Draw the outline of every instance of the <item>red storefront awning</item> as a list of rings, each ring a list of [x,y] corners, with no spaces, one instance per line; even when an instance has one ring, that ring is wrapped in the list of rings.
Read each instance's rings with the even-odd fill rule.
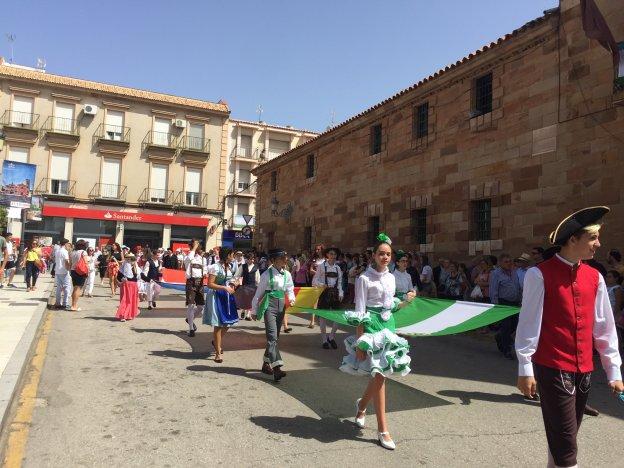
[[[44,204],[42,211],[42,216],[104,220],[109,221],[124,221],[141,223],[177,225],[182,225],[200,227],[209,227],[211,218],[207,217],[197,217],[181,216],[177,213],[156,214],[128,212],[109,210],[99,210],[95,209],[58,206]]]

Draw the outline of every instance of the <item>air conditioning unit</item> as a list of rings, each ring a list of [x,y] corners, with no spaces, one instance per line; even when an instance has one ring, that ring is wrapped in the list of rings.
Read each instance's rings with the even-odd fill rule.
[[[175,119],[174,122],[174,126],[177,128],[186,128],[187,124],[186,120],[180,119]]]
[[[83,109],[84,114],[87,115],[96,115],[99,109],[98,106],[90,104],[86,104]]]

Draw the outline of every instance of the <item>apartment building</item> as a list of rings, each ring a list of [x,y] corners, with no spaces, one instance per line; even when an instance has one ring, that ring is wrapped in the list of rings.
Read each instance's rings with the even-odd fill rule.
[[[561,0],[560,6],[370,108],[312,140],[253,170],[258,179],[256,234],[254,242],[261,250],[278,245],[294,253],[320,242],[356,251],[373,245],[378,231],[387,231],[397,248],[418,250],[435,257],[448,256],[460,260],[483,254],[530,252],[531,246],[547,245],[547,235],[564,215],[586,206],[607,205],[612,208],[600,240],[604,246],[624,247],[624,194],[621,181],[624,174],[624,67],[615,68],[612,54],[584,32],[579,0]],[[598,2],[620,48],[624,50],[624,11],[617,2]],[[308,188],[305,198],[300,196],[302,183]]]
[[[0,154],[0,162],[7,160],[36,164],[35,194],[43,198],[41,220],[12,219],[9,228],[15,236],[27,240],[35,236],[72,239],[87,238],[98,244],[105,244],[112,240],[131,246],[167,247],[196,238],[205,239],[208,247],[221,243],[219,226],[225,200],[229,107],[223,102],[216,103],[57,75],[0,62],[0,122],[4,144]]]
[[[271,160],[319,135],[306,130],[296,129],[291,126],[280,126],[268,124],[264,122],[253,122],[236,119],[230,119],[228,129],[228,151],[227,174],[226,178],[227,188],[225,207],[223,238],[224,245],[241,249],[251,248],[253,239],[253,227],[255,223],[255,200],[257,189],[256,177],[250,172],[257,166]]]

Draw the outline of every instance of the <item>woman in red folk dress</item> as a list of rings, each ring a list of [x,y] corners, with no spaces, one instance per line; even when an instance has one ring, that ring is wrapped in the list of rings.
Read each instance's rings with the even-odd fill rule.
[[[116,314],[116,318],[123,322],[127,320],[131,320],[139,314],[139,308],[138,287],[137,283],[139,276],[139,271],[134,254],[130,253],[125,255],[124,261],[119,270],[118,279],[120,286],[120,302]]]

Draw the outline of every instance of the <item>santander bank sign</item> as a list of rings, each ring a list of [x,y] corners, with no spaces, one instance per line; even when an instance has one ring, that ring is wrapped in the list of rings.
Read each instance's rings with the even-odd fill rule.
[[[178,213],[169,212],[159,213],[143,213],[93,209],[74,206],[61,206],[45,204],[42,210],[42,216],[49,216],[70,218],[91,219],[95,219],[111,221],[123,221],[141,223],[172,225],[181,225],[201,227],[209,227],[211,218],[205,215],[193,216],[182,216]]]

